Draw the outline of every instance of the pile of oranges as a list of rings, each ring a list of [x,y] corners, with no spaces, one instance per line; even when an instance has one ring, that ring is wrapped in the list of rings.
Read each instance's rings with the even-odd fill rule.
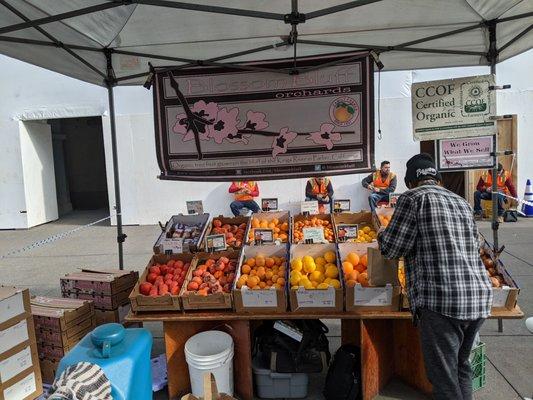
[[[303,241],[304,237],[303,233],[303,229],[309,227],[317,228],[319,227],[323,228],[324,232],[324,236],[326,240],[333,243],[335,239],[332,225],[330,221],[321,219],[316,217],[311,217],[307,219],[295,222],[294,225],[293,238],[295,243]]]
[[[354,252],[349,252],[346,257],[342,264],[343,271],[345,280],[348,287],[354,287],[358,283],[364,286],[369,286],[367,268],[368,263],[366,254],[360,255]]]
[[[336,256],[334,251],[328,251],[323,254],[325,255],[314,258],[308,255],[301,258],[295,258],[291,260],[290,284],[292,289],[296,290],[301,287],[308,289],[327,289],[331,287],[338,289],[341,285],[339,278],[339,271],[336,264]]]
[[[386,215],[377,214],[378,218],[381,225],[381,226],[386,227],[388,226],[392,217],[392,215]]]
[[[285,258],[279,257],[266,257],[258,254],[256,257],[247,258],[241,266],[241,274],[236,284],[237,290],[245,287],[253,290],[272,289],[270,288],[283,289],[285,284],[286,264]]]
[[[254,216],[251,222],[251,228],[249,232],[248,241],[249,243],[253,241],[255,237],[254,234],[255,229],[273,229],[273,238],[275,241],[278,240],[284,243],[288,242],[288,238],[289,226],[288,222],[281,222],[278,218],[274,218],[269,221],[265,219],[260,219]]]

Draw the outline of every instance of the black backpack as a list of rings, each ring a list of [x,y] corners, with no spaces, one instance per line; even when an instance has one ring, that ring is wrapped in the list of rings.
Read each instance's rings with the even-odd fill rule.
[[[343,345],[337,351],[327,373],[325,385],[323,393],[326,400],[355,400],[360,398],[361,375],[360,358],[360,351],[359,347],[352,345]]]
[[[285,373],[317,373],[322,371],[329,364],[331,356],[329,349],[329,344],[326,334],[329,330],[323,323],[318,320],[291,320],[290,322],[303,333],[303,337],[300,342],[284,334],[273,328],[274,321],[266,321],[254,332],[254,341],[253,356],[258,358],[262,364],[268,367],[272,372]]]

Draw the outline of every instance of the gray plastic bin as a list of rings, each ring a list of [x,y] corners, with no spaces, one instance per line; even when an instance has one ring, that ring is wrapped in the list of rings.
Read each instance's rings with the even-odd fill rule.
[[[253,362],[253,368],[254,380],[256,391],[258,397],[267,399],[274,398],[304,398],[307,396],[309,379],[308,374],[302,373],[276,373],[267,368],[263,368],[258,360],[254,359]]]

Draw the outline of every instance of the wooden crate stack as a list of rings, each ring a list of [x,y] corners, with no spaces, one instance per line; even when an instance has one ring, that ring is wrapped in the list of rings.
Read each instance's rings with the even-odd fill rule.
[[[39,359],[44,382],[49,384],[53,382],[58,365],[62,357],[78,343],[81,339],[95,328],[95,313],[93,301],[61,298],[53,298],[37,296],[31,299],[31,309],[35,326]]]

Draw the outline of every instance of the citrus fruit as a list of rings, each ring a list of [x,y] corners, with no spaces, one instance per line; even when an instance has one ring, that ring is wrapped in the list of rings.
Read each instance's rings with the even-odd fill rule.
[[[291,270],[298,271],[302,271],[303,267],[302,259],[298,258],[291,260]]]
[[[360,260],[360,258],[357,253],[351,252],[347,254],[346,261],[348,261],[354,266],[358,264]]]
[[[336,258],[335,253],[332,251],[328,251],[324,254],[324,258],[328,263],[332,263],[335,262]]]

